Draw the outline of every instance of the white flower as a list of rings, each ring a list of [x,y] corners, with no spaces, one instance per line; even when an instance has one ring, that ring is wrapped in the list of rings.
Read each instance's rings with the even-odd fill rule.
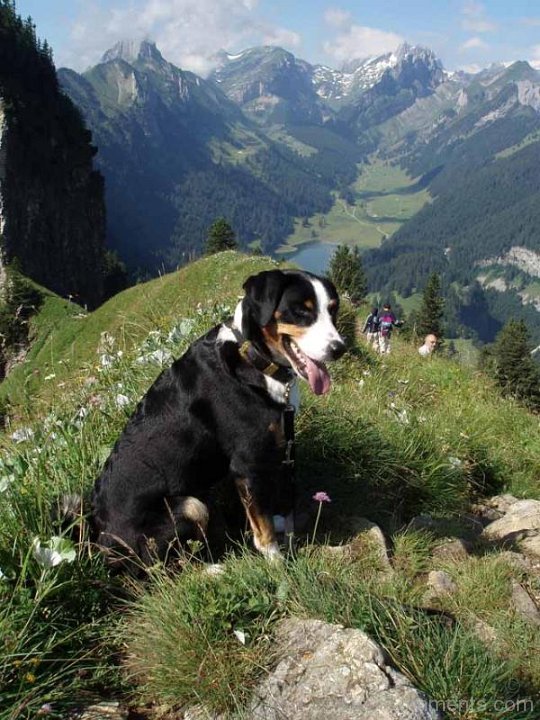
[[[128,397],[125,395],[120,393],[118,394],[117,394],[115,399],[115,403],[118,408],[121,408],[126,406],[129,405],[130,401]]]
[[[99,361],[102,368],[111,368],[114,362],[114,357],[106,353],[100,355]]]
[[[137,362],[141,364],[155,363],[163,365],[168,362],[172,359],[172,355],[169,351],[165,350],[156,350],[149,353],[138,358],[137,357]]]
[[[363,378],[358,381],[358,383],[359,387],[363,387],[365,384],[365,379]]]
[[[56,375],[55,373],[52,373],[45,376],[44,379],[46,381],[53,379],[57,376]]]
[[[32,438],[35,432],[30,428],[20,428],[9,436],[17,443],[23,442]]]
[[[409,420],[408,415],[406,410],[405,409],[397,412],[397,418],[400,423],[405,424],[409,424]]]
[[[15,477],[14,474],[11,474],[0,477],[0,492],[4,492],[10,484],[14,481]]]
[[[58,536],[52,536],[46,546],[42,546],[38,537],[34,538],[32,545],[33,554],[38,563],[44,567],[49,568],[55,567],[64,561],[70,563],[74,561],[76,557],[76,552],[72,542],[69,539]]]
[[[246,635],[244,631],[240,630],[233,630],[233,633],[240,643],[244,645],[246,644]]]
[[[461,460],[459,458],[451,456],[448,456],[448,460],[450,464],[451,465],[456,468],[460,468],[463,464]]]

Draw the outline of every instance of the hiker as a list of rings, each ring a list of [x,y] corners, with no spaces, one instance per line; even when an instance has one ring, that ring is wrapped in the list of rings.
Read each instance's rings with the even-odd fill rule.
[[[382,314],[379,315],[378,349],[379,354],[390,354],[390,341],[393,328],[403,325],[402,321],[397,320],[391,308],[391,304],[385,304],[383,307]]]
[[[425,335],[424,344],[418,348],[418,353],[423,357],[427,357],[431,355],[436,349],[438,340],[436,335],[432,334]]]
[[[366,320],[362,333],[366,335],[366,342],[376,350],[378,346],[378,338],[379,324],[378,309],[377,307],[373,307]]]

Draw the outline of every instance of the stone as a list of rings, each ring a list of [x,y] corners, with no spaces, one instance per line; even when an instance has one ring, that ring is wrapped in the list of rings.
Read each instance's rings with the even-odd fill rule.
[[[536,559],[540,560],[540,534],[537,534],[532,536],[524,538],[519,544],[521,549],[526,553]]]
[[[121,707],[119,701],[104,701],[85,707],[77,717],[78,720],[126,720],[128,716],[127,710]]]
[[[517,614],[529,622],[535,625],[540,625],[540,613],[535,603],[526,590],[517,581],[513,580],[512,583],[512,594],[511,599],[512,605]]]
[[[433,570],[428,573],[427,582],[427,589],[422,600],[426,605],[430,605],[434,600],[443,596],[455,593],[457,589],[457,585],[448,573],[438,570]]]
[[[351,544],[354,555],[359,556],[359,546],[363,540],[367,541],[373,549],[380,564],[382,570],[387,573],[392,573],[393,569],[388,556],[388,546],[384,535],[380,527],[366,518],[355,518],[355,528],[357,535]]]
[[[520,534],[529,534],[524,531],[540,531],[540,501],[529,499],[517,501],[511,505],[506,513],[500,519],[496,520],[485,527],[482,533],[482,538],[493,541],[493,540],[508,541],[519,539]]]
[[[465,560],[469,557],[469,553],[471,549],[471,544],[466,541],[459,538],[446,538],[432,550],[432,556],[438,560],[443,561],[460,561]]]
[[[287,717],[297,720],[408,720],[436,720],[440,715],[426,696],[415,688],[406,677],[389,665],[383,650],[362,631],[329,624],[318,620],[286,619],[279,623],[276,634],[277,663],[274,669],[256,688],[247,716],[252,720],[282,720]]]

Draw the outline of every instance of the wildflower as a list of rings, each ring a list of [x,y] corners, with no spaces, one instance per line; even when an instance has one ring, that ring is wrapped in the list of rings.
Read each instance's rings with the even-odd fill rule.
[[[0,477],[0,493],[4,492],[8,487],[14,480],[15,478],[14,474],[11,474]]]
[[[116,395],[115,402],[116,406],[119,408],[125,407],[125,406],[129,405],[130,401],[128,397],[123,394],[119,393]]]
[[[317,512],[317,516],[315,522],[312,537],[312,545],[315,539],[316,533],[320,518],[323,503],[330,503],[331,500],[327,493],[323,491],[318,491],[313,495],[312,499],[319,503]]]
[[[246,645],[246,635],[244,631],[240,630],[233,630],[233,633],[238,640],[242,645]]]
[[[36,676],[32,673],[29,672],[25,674],[24,679],[29,683],[34,683],[36,680]]]
[[[463,463],[462,462],[459,458],[451,456],[448,456],[448,460],[451,466],[457,468],[458,468],[462,467]]]
[[[9,436],[17,443],[23,442],[32,438],[35,432],[30,428],[21,428],[16,431]]]
[[[44,715],[52,713],[53,709],[53,707],[51,703],[45,703],[38,709],[37,714],[40,715]]]
[[[114,362],[114,357],[106,353],[104,353],[100,355],[99,360],[101,368],[98,368],[98,370],[103,369],[111,368]]]
[[[33,541],[32,546],[33,554],[38,563],[44,567],[49,568],[55,567],[64,561],[70,563],[74,561],[76,557],[76,552],[71,541],[69,539],[58,536],[54,536],[48,541],[47,546],[42,547],[41,542],[36,536]]]
[[[45,376],[44,379],[46,381],[56,378],[56,373],[52,373]]]

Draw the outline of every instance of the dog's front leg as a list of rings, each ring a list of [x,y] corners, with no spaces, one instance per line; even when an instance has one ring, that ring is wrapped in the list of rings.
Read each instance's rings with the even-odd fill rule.
[[[255,547],[267,558],[272,560],[281,558],[281,553],[276,539],[273,520],[271,513],[267,511],[262,500],[257,494],[254,489],[254,484],[248,478],[242,477],[235,477],[235,483],[242,503],[245,509],[246,513],[253,535]]]

